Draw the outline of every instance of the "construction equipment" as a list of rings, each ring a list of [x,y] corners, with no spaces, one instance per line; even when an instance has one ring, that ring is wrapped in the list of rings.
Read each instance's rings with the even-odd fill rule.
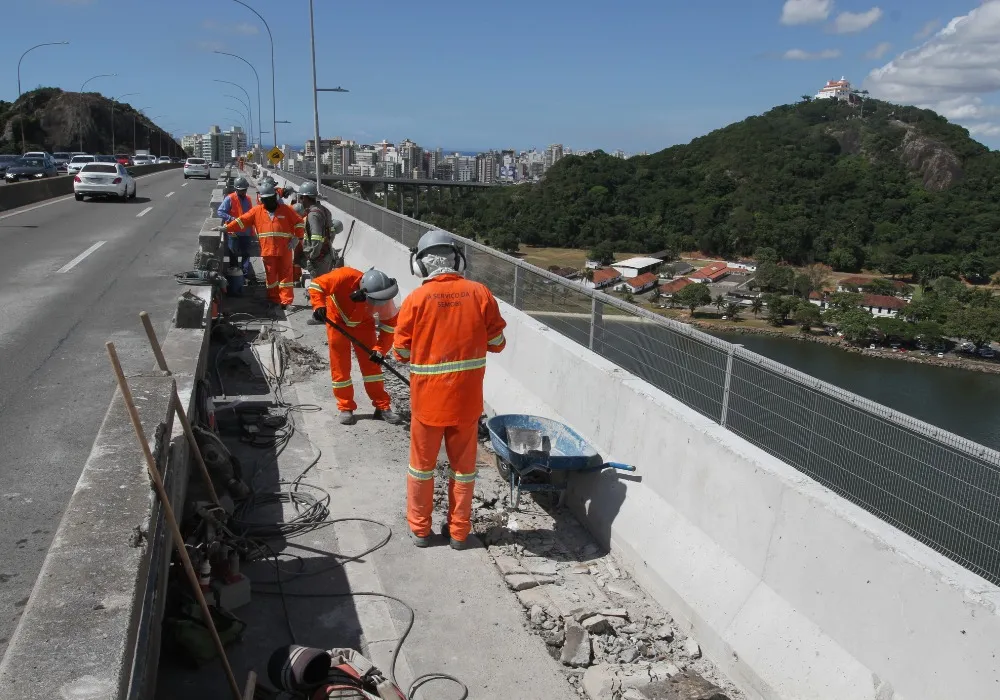
[[[335,329],[349,339],[357,348],[361,350],[370,357],[374,355],[375,351],[367,346],[347,331],[327,318],[324,318],[325,322],[331,327]],[[406,377],[388,363],[387,363],[384,358],[376,363],[378,364],[398,378],[408,387],[411,385],[407,377]]]

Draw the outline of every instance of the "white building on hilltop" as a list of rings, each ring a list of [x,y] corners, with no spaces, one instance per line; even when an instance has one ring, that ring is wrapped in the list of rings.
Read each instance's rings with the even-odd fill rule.
[[[815,99],[827,99],[850,100],[852,92],[852,88],[850,83],[844,76],[839,80],[834,80],[828,81],[824,87],[815,95]]]

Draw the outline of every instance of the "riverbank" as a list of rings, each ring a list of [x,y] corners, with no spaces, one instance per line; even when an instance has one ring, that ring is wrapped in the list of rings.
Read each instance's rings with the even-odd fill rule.
[[[921,351],[896,351],[886,348],[872,350],[866,347],[854,346],[835,336],[814,332],[804,333],[800,331],[789,332],[787,327],[780,329],[765,327],[744,325],[740,322],[716,322],[686,318],[673,317],[677,320],[709,333],[756,335],[806,342],[819,343],[838,348],[843,351],[866,356],[993,374],[1000,374],[1000,362],[969,358],[950,353],[940,358],[931,354],[921,354]]]

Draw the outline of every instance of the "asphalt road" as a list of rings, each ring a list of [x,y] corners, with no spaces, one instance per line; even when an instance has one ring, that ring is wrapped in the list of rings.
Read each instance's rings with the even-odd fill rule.
[[[65,508],[73,491],[112,396],[114,381],[103,343],[113,340],[127,372],[152,369],[155,364],[137,315],[148,310],[162,339],[169,325],[180,288],[171,275],[190,268],[215,181],[184,180],[179,169],[138,178],[138,198],[127,203],[62,198],[0,215],[0,657],[5,651]]]

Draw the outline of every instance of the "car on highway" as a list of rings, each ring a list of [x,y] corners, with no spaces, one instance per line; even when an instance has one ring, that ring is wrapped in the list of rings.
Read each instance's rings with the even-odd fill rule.
[[[82,169],[74,178],[74,194],[77,201],[83,201],[85,196],[95,197],[116,198],[123,202],[136,197],[137,189],[136,181],[128,170],[119,163],[94,162],[85,165]]]
[[[107,163],[117,163],[115,156],[111,155],[98,155],[94,158],[96,158],[96,162]]]
[[[128,167],[134,164],[131,155],[125,153],[115,154],[115,158],[118,163],[126,167]]]
[[[0,154],[0,175],[4,175],[8,167],[16,161],[20,157],[15,154]]]
[[[147,165],[155,163],[155,159],[153,156],[142,154],[137,154],[133,156],[133,161],[135,165]]]
[[[211,168],[208,163],[204,158],[193,157],[189,157],[185,162],[183,169],[184,180],[190,177],[200,177],[206,179],[211,179]]]
[[[54,152],[52,156],[57,168],[60,173],[66,173],[67,171],[68,164],[72,157],[69,152]]]
[[[220,168],[222,167],[221,163],[217,162],[212,162],[211,165],[212,168]]]
[[[157,161],[158,164],[168,164],[171,162],[171,158],[167,156],[160,156]]]
[[[82,167],[88,163],[95,162],[96,158],[94,155],[84,154],[77,154],[72,157],[67,167],[68,174],[77,174]]]
[[[54,162],[51,158],[31,157],[21,157],[8,166],[4,178],[7,183],[13,183],[22,180],[31,180],[59,176]]]
[[[48,152],[40,151],[37,152],[27,152],[21,155],[23,157],[40,158],[53,158]]]

